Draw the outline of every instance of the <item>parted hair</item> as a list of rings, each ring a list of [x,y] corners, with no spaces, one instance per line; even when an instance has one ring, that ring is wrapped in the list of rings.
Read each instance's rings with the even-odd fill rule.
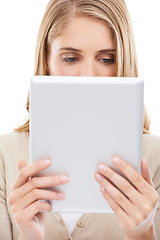
[[[36,47],[35,54],[35,64],[34,75],[49,75],[47,68],[47,59],[51,44],[53,40],[60,35],[63,30],[72,19],[77,16],[86,16],[99,19],[106,23],[110,28],[113,34],[116,41],[116,77],[138,77],[138,71],[136,51],[133,30],[129,13],[126,5],[123,0],[50,0],[46,8],[39,30]],[[24,123],[14,129],[15,131],[20,132],[24,131],[29,133],[29,92],[28,95],[26,107],[28,112],[28,116]],[[150,122],[144,105],[144,119],[143,134],[149,134]]]

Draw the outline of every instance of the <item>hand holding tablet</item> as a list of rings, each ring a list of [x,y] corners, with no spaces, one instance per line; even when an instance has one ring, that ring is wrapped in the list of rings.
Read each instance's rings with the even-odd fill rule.
[[[104,164],[115,170],[116,168],[112,162],[112,156],[119,156],[129,163],[134,168],[140,173],[140,169],[142,154],[143,114],[143,81],[137,78],[78,77],[35,76],[31,81],[30,94],[30,155],[31,163],[43,158],[51,158],[52,164],[48,169],[41,172],[39,176],[63,174],[69,176],[69,183],[51,189],[57,192],[64,192],[66,197],[63,201],[51,201],[54,212],[113,212],[102,195],[99,190],[99,185],[95,180],[94,176],[100,163]]]

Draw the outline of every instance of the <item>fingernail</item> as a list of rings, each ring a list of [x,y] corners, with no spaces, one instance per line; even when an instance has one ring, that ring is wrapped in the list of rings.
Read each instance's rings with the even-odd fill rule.
[[[61,176],[60,179],[61,182],[65,182],[68,181],[69,178],[66,176]]]
[[[104,187],[101,187],[101,191],[104,193],[106,193],[106,189],[105,191]]]
[[[101,173],[105,173],[107,171],[107,167],[104,165],[100,165],[99,164],[98,169]]]
[[[51,161],[50,159],[46,159],[43,161],[44,165],[48,165],[52,162]]]
[[[100,182],[104,179],[103,178],[101,175],[97,174],[95,176],[98,182]]]
[[[63,193],[58,193],[57,196],[58,194],[58,198],[64,198],[65,196],[65,194]]]
[[[116,164],[119,164],[120,163],[120,159],[117,157],[113,157],[112,161]]]

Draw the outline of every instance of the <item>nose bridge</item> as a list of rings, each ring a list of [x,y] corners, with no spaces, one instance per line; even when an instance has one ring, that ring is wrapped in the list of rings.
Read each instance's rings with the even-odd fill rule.
[[[82,66],[81,67],[81,76],[96,76],[97,75],[96,72],[96,67],[93,60],[89,59],[85,60],[87,61],[84,61]]]

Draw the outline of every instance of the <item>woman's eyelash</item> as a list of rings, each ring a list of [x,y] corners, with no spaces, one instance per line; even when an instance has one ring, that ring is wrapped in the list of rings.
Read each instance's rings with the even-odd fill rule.
[[[68,64],[68,62],[71,63],[75,62],[75,61],[79,59],[76,57],[72,57],[70,58],[63,58],[63,61],[67,62]]]
[[[112,59],[101,59],[105,64],[110,63],[114,63],[114,58]]]
[[[72,57],[68,58],[63,58],[63,61],[69,63],[73,63],[79,60],[79,58],[77,57]],[[105,59],[100,59],[100,61],[101,61],[105,64],[110,64],[114,63],[114,58],[112,59],[113,58],[109,59],[107,59],[103,58]]]

